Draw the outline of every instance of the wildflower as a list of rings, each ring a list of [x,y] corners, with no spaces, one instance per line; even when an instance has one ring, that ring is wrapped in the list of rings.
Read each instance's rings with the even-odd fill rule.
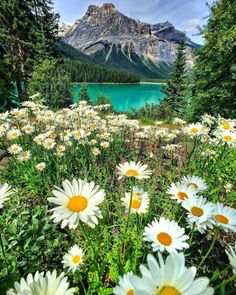
[[[100,150],[97,148],[95,147],[91,149],[91,151],[94,156],[98,156],[100,154]]]
[[[32,134],[34,132],[34,128],[30,125],[27,125],[22,128],[26,134]]]
[[[221,119],[219,123],[218,129],[222,131],[228,131],[233,130],[236,125],[234,121],[232,121],[224,119],[221,118]]]
[[[19,153],[22,149],[18,144],[15,144],[11,145],[8,149],[9,153],[11,154],[15,154]]]
[[[186,176],[184,176],[182,180],[183,180],[183,182],[187,184],[187,185],[192,187],[196,192],[199,192],[207,189],[207,185],[201,177],[196,176],[192,175],[193,176],[188,175]]]
[[[188,219],[189,219],[193,222],[198,224],[198,225],[202,223],[206,223],[206,227],[208,225],[210,225],[211,229],[213,227],[209,224],[212,224],[213,220],[214,205],[211,203],[206,203],[206,199],[203,196],[193,197],[192,196],[182,202],[181,204],[188,212]]]
[[[233,188],[233,184],[229,183],[227,183],[224,187],[226,192],[229,193]]]
[[[214,219],[214,223],[218,226],[222,227],[227,233],[229,230],[233,232],[236,232],[236,209],[226,206],[220,203],[218,203],[215,205],[215,209],[213,215]]]
[[[234,247],[230,246],[225,250],[227,251],[225,251],[227,255],[231,266],[233,270],[233,273],[236,274],[236,241]]]
[[[161,217],[159,221],[156,219],[150,224],[146,227],[145,226],[144,236],[144,240],[152,243],[152,247],[154,252],[159,251],[163,252],[165,250],[170,253],[175,252],[177,252],[177,250],[182,250],[189,247],[189,245],[185,242],[189,237],[186,235],[184,235],[185,231],[183,228],[179,227],[177,223],[168,219]]]
[[[104,148],[108,148],[110,144],[108,141],[103,141],[105,142],[101,142],[100,145],[100,146]]]
[[[158,262],[153,256],[149,254],[147,258],[148,267],[141,265],[140,270],[142,275],[142,279],[136,276],[130,278],[131,282],[135,287],[134,295],[139,295],[143,294],[148,295],[188,295],[192,294],[197,295],[210,295],[214,294],[214,290],[208,286],[210,281],[207,277],[202,277],[195,279],[196,273],[196,267],[187,268],[185,265],[185,257],[183,253],[174,253],[168,256],[165,261],[163,259],[160,253],[158,253]]]
[[[83,250],[76,245],[72,246],[74,247],[71,247],[70,251],[64,255],[62,263],[64,264],[64,267],[68,267],[69,269],[69,271],[76,272],[74,271],[78,270],[83,262]]]
[[[126,177],[130,178],[131,177],[136,178],[140,180],[147,178],[150,178],[151,172],[148,168],[147,170],[147,165],[142,165],[141,162],[136,163],[132,161],[128,162],[123,163],[125,164],[120,164],[117,167],[119,171],[119,179]]]
[[[72,288],[69,289],[69,284],[66,278],[62,272],[58,277],[56,271],[51,272],[47,272],[46,274],[42,273],[36,272],[34,276],[32,274],[28,274],[27,279],[21,278],[20,283],[16,282],[14,284],[14,289],[7,291],[6,295],[49,295],[47,294],[54,295],[73,295],[75,290]]]
[[[3,206],[3,203],[8,200],[9,200],[9,196],[13,194],[14,192],[15,191],[11,190],[11,186],[6,183],[2,185],[0,185],[0,208],[4,207]]]
[[[73,179],[72,183],[71,181],[66,180],[62,182],[63,189],[56,186],[52,193],[55,197],[48,198],[49,202],[59,205],[51,210],[49,210],[53,212],[52,218],[56,223],[61,221],[61,227],[63,228],[68,225],[70,229],[71,228],[76,228],[80,221],[87,224],[91,227],[94,228],[97,223],[98,225],[98,218],[102,218],[101,212],[98,205],[103,202],[105,195],[104,189],[102,189],[93,182],[88,183],[87,181],[79,179]]]
[[[167,193],[168,194],[172,195],[171,199],[176,199],[178,203],[180,203],[191,196],[195,196],[196,194],[195,190],[190,186],[185,183],[181,182],[177,182],[176,184],[172,183],[170,187],[168,188]]]
[[[18,138],[21,134],[19,130],[17,129],[12,129],[8,131],[7,134],[7,139],[11,140],[14,139]]]
[[[144,190],[137,188],[139,187],[134,187],[133,192],[132,200],[131,205],[131,213],[136,213],[141,214],[146,213],[149,206],[149,198],[147,192],[144,191]],[[121,198],[121,199],[124,203],[126,210],[126,212],[128,212],[130,204],[131,194],[131,192],[127,193],[125,193],[125,197]]]
[[[54,148],[54,147],[56,143],[54,139],[47,138],[43,143],[43,145],[46,149],[50,149]]]
[[[37,170],[41,171],[45,169],[46,165],[44,162],[39,162],[41,163],[36,164],[36,166],[35,166]]]
[[[31,155],[30,151],[24,151],[20,153],[18,157],[17,157],[19,161],[25,161],[29,159]]]
[[[45,135],[44,134],[40,134],[36,136],[33,138],[33,141],[39,144],[43,144],[44,138],[45,140]]]
[[[218,136],[216,136],[224,142],[231,146],[235,146],[236,144],[236,133],[234,133],[230,131],[225,131],[221,133]]]
[[[194,123],[196,124],[190,124],[183,129],[187,134],[193,137],[196,136],[201,135],[207,132],[208,130],[209,129],[203,126],[203,125],[199,123]]]
[[[130,278],[133,277],[133,273],[134,272],[130,271],[122,277],[119,277],[119,285],[114,288],[113,290],[113,294],[116,295],[133,295],[135,294],[134,289],[134,287],[130,281]]]

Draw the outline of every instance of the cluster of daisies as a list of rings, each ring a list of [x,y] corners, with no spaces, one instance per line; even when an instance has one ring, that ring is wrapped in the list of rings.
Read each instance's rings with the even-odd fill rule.
[[[153,252],[158,251],[158,260],[150,253],[147,258],[147,267],[141,264],[140,268],[141,278],[130,272],[120,278],[118,284],[113,291],[116,295],[170,295],[180,295],[197,294],[210,295],[215,292],[209,285],[209,279],[205,277],[196,278],[196,267],[188,268],[185,264],[185,256],[181,251],[189,247],[188,238],[184,230],[174,221],[161,217],[159,220],[155,219],[152,223],[145,227],[143,235],[145,241],[150,242]],[[51,210],[54,223],[61,223],[61,227],[77,228],[82,222],[93,228],[98,224],[98,220],[102,217],[100,205],[105,200],[105,191],[93,182],[87,182],[87,180],[73,179],[72,181],[66,180],[62,182],[62,188],[55,186],[52,192],[54,196],[47,199],[54,206]],[[192,176],[187,176],[177,183],[173,183],[167,192],[185,208],[193,230],[200,228],[204,230],[211,228],[213,224],[220,225],[226,230],[236,231],[236,210],[219,204],[215,205],[206,203],[206,200],[198,194],[207,189],[207,185],[200,177]],[[45,295],[49,294],[56,295],[67,295],[74,294],[74,289],[70,288],[64,273],[57,275],[56,271],[31,275],[27,276],[26,280],[22,278],[20,282],[16,282],[13,289],[8,291],[6,295]],[[121,199],[128,214],[142,214],[148,211],[149,199],[148,193],[135,186]],[[139,180],[150,178],[152,173],[147,166],[139,162],[137,163],[131,161],[117,166],[120,179],[125,178]],[[62,261],[64,268],[74,272],[83,264],[84,252],[78,245],[74,245],[64,256]],[[5,184],[0,187],[0,205],[10,197],[14,192],[9,185]],[[226,251],[231,265],[236,272],[236,244],[235,249],[230,246]],[[160,253],[165,251],[169,254],[165,261]]]

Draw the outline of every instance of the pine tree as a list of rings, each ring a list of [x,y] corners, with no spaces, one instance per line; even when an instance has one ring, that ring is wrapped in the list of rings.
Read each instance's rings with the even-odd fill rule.
[[[195,73],[191,108],[192,112],[191,116],[192,120],[200,119],[198,118],[205,113],[215,115],[219,114],[227,118],[236,118],[236,101],[235,97],[236,93],[236,30],[235,22],[236,18],[236,0],[220,0],[214,3],[210,9],[211,13],[206,27],[202,29],[202,34],[205,40],[204,46],[197,51],[196,62],[194,70]]]
[[[57,15],[52,14],[52,4],[51,0],[2,0],[0,7],[0,42],[4,46],[6,53],[4,56],[4,63],[9,67],[12,81],[16,83],[18,93],[20,97],[24,95],[24,91],[29,78],[35,64],[39,63],[41,59],[51,55],[53,46],[57,24]]]
[[[43,100],[46,105],[55,110],[60,108],[67,107],[73,102],[72,99],[71,83],[69,78],[62,66],[54,59],[49,60],[45,60],[40,64],[35,67],[28,87],[30,96],[38,93],[40,94],[39,98]]]
[[[79,100],[83,100],[89,102],[90,102],[90,98],[88,92],[87,84],[85,83],[83,83],[80,88],[79,93]]]
[[[163,87],[163,91],[165,95],[165,97],[161,103],[159,107],[164,109],[166,114],[168,117],[173,116],[181,116],[182,110],[184,106],[185,102],[184,98],[185,84],[186,75],[187,71],[186,64],[186,55],[185,51],[186,47],[183,41],[178,48],[176,59],[174,63],[172,71],[165,87]]]

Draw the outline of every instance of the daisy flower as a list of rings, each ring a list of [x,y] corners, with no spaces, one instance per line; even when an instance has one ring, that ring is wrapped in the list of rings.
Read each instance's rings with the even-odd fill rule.
[[[170,253],[189,248],[189,245],[185,242],[189,237],[185,234],[185,230],[179,226],[176,222],[168,220],[163,217],[162,216],[158,222],[156,218],[155,220],[145,228],[144,233],[144,240],[150,242],[154,252],[159,251],[163,252],[165,250]]]
[[[220,203],[218,203],[215,205],[215,209],[213,213],[214,221],[214,222],[216,225],[221,227],[227,232],[229,231],[236,232],[236,209],[226,206]]]
[[[131,277],[131,282],[135,287],[135,295],[204,295],[210,295],[214,294],[213,288],[210,288],[209,285],[210,280],[206,277],[200,277],[195,280],[196,272],[196,268],[194,267],[187,268],[185,265],[185,257],[183,253],[178,254],[174,253],[168,256],[165,261],[163,259],[160,253],[158,253],[158,262],[152,255],[148,254],[147,261],[148,267],[141,265],[140,270],[142,275],[142,279],[136,276]]]
[[[119,285],[114,288],[113,290],[113,294],[116,295],[135,295],[136,293],[134,291],[134,286],[131,284],[130,279],[132,276],[133,278],[133,271],[129,272],[122,277],[119,277]]]
[[[58,206],[49,211],[53,212],[52,218],[55,223],[62,222],[61,227],[63,228],[68,225],[70,229],[71,228],[76,228],[81,220],[92,228],[94,228],[97,223],[98,225],[98,218],[102,218],[101,211],[98,206],[102,203],[105,197],[105,193],[103,189],[102,189],[93,182],[88,183],[87,181],[79,179],[73,179],[72,183],[71,181],[66,180],[62,182],[63,189],[56,186],[52,192],[54,196],[47,199],[51,202]]]
[[[147,170],[147,165],[142,165],[141,162],[136,163],[132,161],[128,162],[123,163],[125,164],[120,164],[116,167],[119,171],[119,179],[123,178],[124,177],[129,177],[127,178],[133,177],[139,179],[139,180],[147,178],[150,178],[151,172],[148,168]]]
[[[196,192],[192,187],[185,183],[181,182],[177,182],[176,184],[174,183],[173,182],[169,188],[168,187],[167,194],[170,194],[172,199],[176,199],[178,203],[180,203],[191,196],[195,196],[196,194]]]
[[[18,138],[21,134],[19,130],[17,129],[12,129],[8,131],[7,134],[7,139],[11,140],[14,139]]]
[[[14,193],[14,190],[11,190],[11,186],[6,183],[2,185],[0,185],[0,208],[4,207],[3,206],[3,203],[8,200],[9,200],[9,196]]]
[[[231,266],[233,270],[233,273],[236,274],[236,241],[234,247],[230,246],[225,250],[227,251],[225,251],[227,255]]]
[[[207,189],[208,188],[207,185],[201,177],[196,176],[192,175],[193,176],[188,175],[186,176],[184,176],[182,180],[183,180],[183,182],[187,184],[187,185],[192,187],[196,192],[199,192]]]
[[[207,132],[208,130],[208,128],[207,128],[203,125],[199,123],[194,123],[196,124],[189,124],[188,126],[184,127],[184,131],[189,135],[193,137],[196,136],[201,135]]]
[[[196,222],[200,223],[208,221],[208,222],[213,219],[214,205],[211,203],[207,203],[205,198],[201,196],[197,196],[193,197],[191,195],[188,199],[184,200],[181,204],[188,212],[188,218]]]
[[[134,186],[133,191],[131,206],[131,213],[135,213],[142,214],[147,212],[149,205],[149,198],[147,192],[144,191],[144,190],[137,188],[139,187],[135,187]],[[125,206],[126,211],[128,214],[130,203],[131,195],[130,191],[129,193],[125,193],[125,197],[121,198]]]
[[[201,232],[199,233],[203,234],[209,229],[213,229],[213,225],[212,222],[207,221],[203,222],[194,221],[193,219],[187,219],[187,228],[189,228],[191,230]]]
[[[224,142],[231,146],[234,146],[236,143],[236,133],[229,131],[225,131],[221,133],[218,136],[216,136]]]
[[[42,273],[36,272],[34,276],[32,274],[28,274],[27,279],[21,278],[20,283],[16,282],[14,284],[14,289],[7,291],[6,295],[49,295],[47,294],[54,295],[73,295],[75,290],[72,288],[69,289],[69,284],[66,278],[62,272],[58,277],[56,271],[51,272],[47,272],[46,274]]]
[[[37,170],[41,171],[45,169],[46,165],[46,163],[42,162],[39,163],[35,165],[37,166],[35,166]]]
[[[15,144],[12,145],[7,149],[9,153],[14,155],[15,154],[19,153],[22,149],[20,146],[21,145]]]
[[[56,144],[54,139],[48,138],[44,140],[46,141],[43,142],[43,146],[47,149],[52,149],[55,145]]]
[[[70,250],[69,252],[64,255],[62,263],[64,264],[64,267],[68,267],[69,269],[69,271],[75,272],[76,270],[80,268],[80,267],[83,262],[83,250],[76,245],[74,245]]]
[[[23,151],[23,153],[22,151],[18,157],[17,156],[18,160],[23,161],[25,161],[29,159],[31,155],[30,151]]]

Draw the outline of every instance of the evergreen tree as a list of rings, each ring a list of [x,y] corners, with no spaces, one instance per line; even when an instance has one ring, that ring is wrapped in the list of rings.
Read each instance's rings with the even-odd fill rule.
[[[0,41],[6,50],[6,54],[4,56],[5,65],[9,66],[12,81],[16,82],[17,89],[19,96],[23,95],[24,90],[34,66],[37,63],[43,58],[51,55],[53,44],[55,41],[55,35],[57,24],[57,15],[52,14],[52,4],[51,0],[2,0],[0,7]]]
[[[195,120],[205,113],[213,115],[219,114],[227,118],[236,118],[236,100],[235,98],[236,92],[236,27],[235,23],[236,17],[236,0],[219,0],[218,2],[214,2],[210,9],[211,13],[207,25],[202,29],[202,33],[205,40],[203,47],[198,50],[196,60],[195,69],[195,76],[193,89],[192,104],[191,106],[192,110],[191,119]]]
[[[32,77],[29,83],[29,94],[33,95],[40,92],[40,99],[42,98],[45,104],[46,105],[55,110],[60,108],[67,107],[72,103],[72,95],[70,79],[62,67],[62,66],[58,64],[57,60],[50,59],[52,60],[46,60],[41,63],[35,67],[33,72]]]
[[[186,47],[183,41],[178,48],[176,59],[174,63],[172,71],[165,87],[163,87],[163,91],[166,96],[160,104],[160,108],[164,110],[167,117],[174,116],[181,116],[181,114],[185,105],[184,95],[185,87],[185,82],[187,70],[186,67],[186,55],[185,51]]]
[[[88,92],[87,84],[83,83],[80,88],[79,93],[79,100],[83,100],[89,102],[90,102],[90,98]]]

